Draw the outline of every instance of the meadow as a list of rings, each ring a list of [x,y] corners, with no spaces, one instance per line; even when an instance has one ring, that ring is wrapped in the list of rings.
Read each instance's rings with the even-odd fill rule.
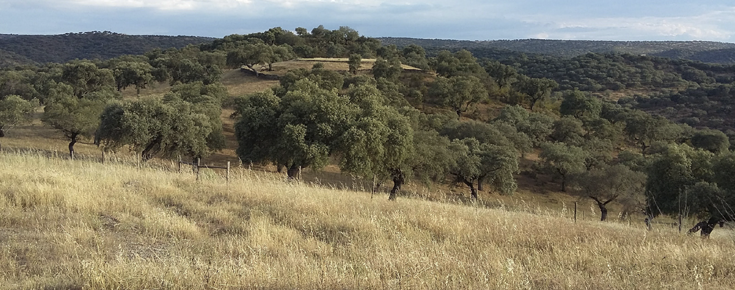
[[[705,240],[659,225],[649,232],[640,223],[572,221],[567,210],[540,210],[522,203],[495,203],[493,207],[478,203],[401,198],[393,203],[384,195],[310,182],[287,181],[283,176],[239,167],[228,184],[219,172],[204,171],[199,182],[189,170],[179,174],[172,164],[163,162],[139,165],[123,158],[103,163],[93,158],[73,160],[50,156],[48,151],[3,150],[0,154],[0,288],[6,289],[726,289],[735,285],[735,240],[730,230],[715,229],[712,238]]]

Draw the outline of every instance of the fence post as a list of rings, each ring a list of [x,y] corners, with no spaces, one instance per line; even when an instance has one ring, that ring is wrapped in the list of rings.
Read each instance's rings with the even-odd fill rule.
[[[229,183],[230,177],[230,161],[228,161],[227,164],[227,168],[226,179],[227,183]]]
[[[177,158],[178,160],[178,173],[181,173],[181,157],[180,155],[176,156],[179,158]]]
[[[371,190],[371,200],[372,200],[376,190],[376,177],[373,173],[373,178]]]
[[[102,164],[106,163],[105,162],[105,151],[103,148],[102,153]]]
[[[199,176],[201,160],[200,158],[197,158],[196,167],[196,180],[199,181]]]
[[[577,220],[577,203],[575,200],[574,207],[574,221],[576,224]]]
[[[678,216],[678,228],[680,234],[682,230],[682,216],[680,213]]]

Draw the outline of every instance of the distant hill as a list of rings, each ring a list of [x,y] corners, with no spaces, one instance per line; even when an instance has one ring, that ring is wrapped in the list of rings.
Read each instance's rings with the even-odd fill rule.
[[[20,66],[33,65],[37,64],[36,62],[28,58],[13,52],[8,51],[0,50],[0,68]]]
[[[414,44],[424,47],[428,51],[433,51],[441,49],[453,50],[466,49],[479,57],[486,57],[497,58],[506,54],[514,52],[549,55],[569,58],[589,53],[608,53],[613,52],[667,57],[677,59],[683,59],[726,64],[735,64],[735,43],[728,43],[704,41],[594,41],[572,40],[551,40],[533,39],[511,40],[475,41],[443,40],[433,39],[393,38],[378,38],[385,45],[392,44],[401,47]]]
[[[191,44],[198,44],[210,42],[215,38],[186,36],[134,35],[130,35],[108,32],[85,32],[83,33],[70,33],[58,35],[16,35],[0,34],[0,67],[12,66],[14,62],[28,62],[32,63],[63,62],[75,59],[107,59],[127,54],[138,55],[153,49],[181,48]]]

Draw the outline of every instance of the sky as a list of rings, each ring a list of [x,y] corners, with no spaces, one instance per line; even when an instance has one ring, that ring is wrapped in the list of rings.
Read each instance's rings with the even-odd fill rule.
[[[348,26],[369,37],[402,37],[471,40],[523,39],[612,40],[691,40],[735,42],[735,0],[620,0],[616,1],[578,0],[553,1],[531,0],[259,0],[0,0],[0,34],[61,34],[71,32],[106,31],[137,35],[184,35],[218,37],[264,31],[275,26],[290,30],[303,26],[309,30],[320,25],[328,29],[337,29],[341,26]]]

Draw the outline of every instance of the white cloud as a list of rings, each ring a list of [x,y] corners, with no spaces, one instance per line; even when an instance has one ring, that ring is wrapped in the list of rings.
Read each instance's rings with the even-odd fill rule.
[[[78,5],[92,7],[109,7],[132,8],[152,8],[162,10],[192,10],[204,8],[213,8],[228,9],[240,7],[251,4],[253,0],[71,0],[72,3]]]
[[[677,38],[717,40],[726,41],[732,39],[735,35],[735,8],[730,8],[697,15],[670,17],[594,17],[576,18],[552,15],[538,15],[521,17],[524,22],[539,26],[552,38],[597,39],[596,35],[607,36],[610,31],[618,31],[618,39],[647,36],[655,39]]]
[[[0,33],[26,33],[41,34],[102,30],[133,34],[152,33],[213,36],[218,37],[233,33],[250,33],[278,26],[288,29],[299,27],[315,27],[321,24],[330,29],[349,26],[369,36],[399,36],[433,38],[448,38],[474,40],[532,38],[608,40],[684,40],[689,39],[735,41],[735,8],[718,0],[699,0],[695,2],[679,0],[669,0],[665,5],[649,1],[631,0],[610,1],[580,0],[553,2],[538,0],[491,1],[479,0],[315,0],[0,0]]]

